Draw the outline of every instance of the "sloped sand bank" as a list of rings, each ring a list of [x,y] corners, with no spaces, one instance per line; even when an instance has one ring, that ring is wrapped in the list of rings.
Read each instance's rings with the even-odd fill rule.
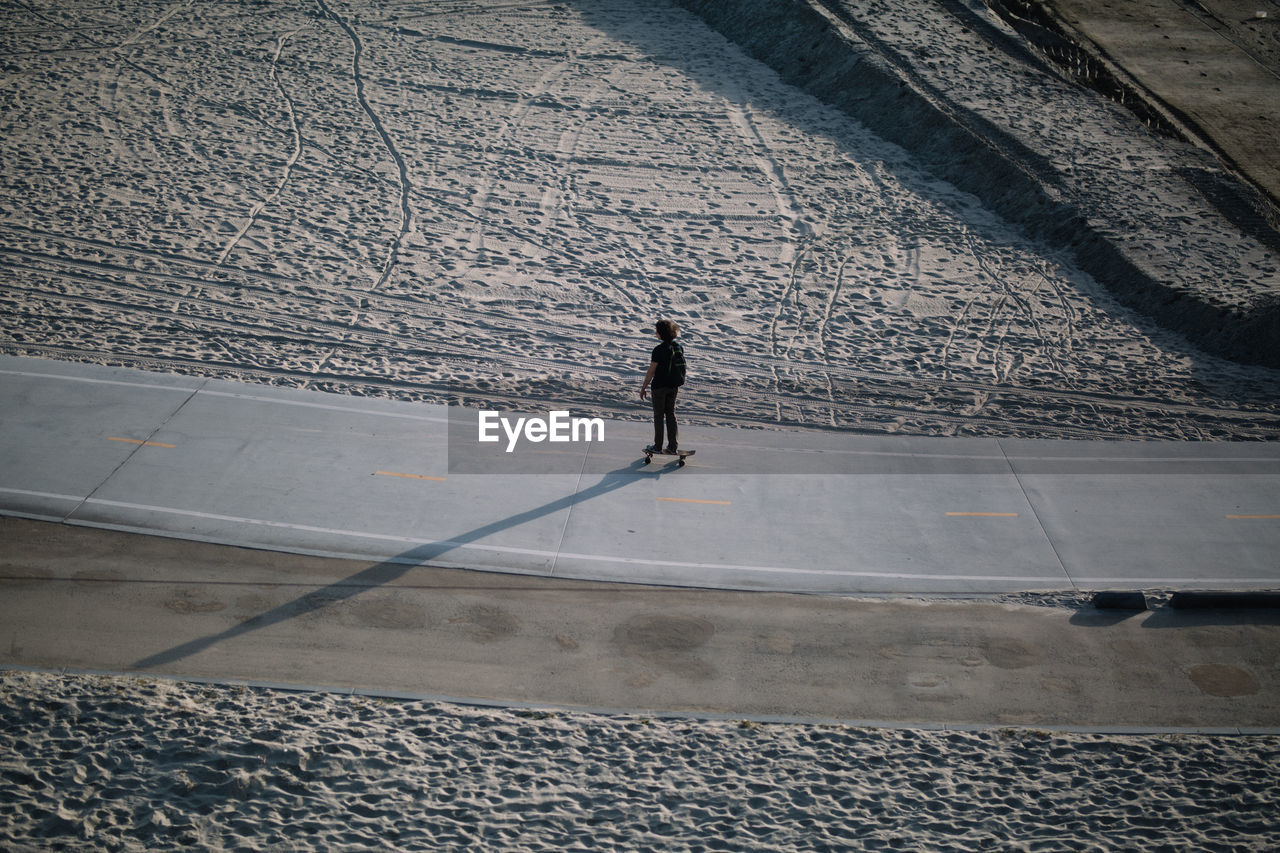
[[[981,199],[992,210],[1033,238],[1061,251],[1120,300],[1213,353],[1237,360],[1280,368],[1280,293],[1276,289],[1274,253],[1280,246],[1276,203],[1226,172],[1219,160],[1188,146],[1169,145],[1163,165],[1137,150],[1152,143],[1136,132],[1118,149],[1103,126],[1116,120],[1052,78],[1034,44],[1054,55],[1044,41],[1055,36],[1089,61],[1085,48],[1053,25],[1059,21],[1035,3],[998,3],[999,20],[962,3],[912,0],[885,14],[873,6],[849,0],[756,0],[728,5],[704,0],[680,1],[792,83],[909,151],[922,167]],[[1217,216],[1240,227],[1242,215],[1251,218],[1250,236],[1273,255],[1256,276],[1229,281],[1206,272],[1233,263],[1230,249],[1193,218]],[[1121,89],[1111,95],[1145,122],[1189,142],[1156,103],[1143,109],[1146,92],[1135,85]],[[1181,268],[1153,254],[1153,241],[1183,256]],[[1248,113],[1271,111],[1280,84],[1258,93],[1270,100]],[[1160,3],[1134,5],[1130,17],[1153,17]],[[1279,50],[1262,56],[1274,75],[1280,67]],[[1002,25],[1007,22],[1029,37],[1043,35],[1027,44]],[[1235,46],[1226,40],[1215,43],[1225,55]],[[1168,51],[1186,50],[1181,40]],[[1144,160],[1147,171],[1132,168]]]

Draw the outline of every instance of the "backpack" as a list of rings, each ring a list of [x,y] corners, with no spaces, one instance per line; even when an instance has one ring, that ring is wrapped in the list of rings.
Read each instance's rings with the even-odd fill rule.
[[[659,371],[665,380],[663,385],[681,386],[685,383],[687,368],[681,345],[674,340],[666,343],[666,359],[665,364],[659,362]]]

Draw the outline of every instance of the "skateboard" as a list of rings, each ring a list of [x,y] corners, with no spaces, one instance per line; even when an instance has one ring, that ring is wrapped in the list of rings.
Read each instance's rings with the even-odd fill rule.
[[[694,455],[696,450],[679,450],[674,453],[669,453],[665,451],[653,451],[646,448],[642,451],[645,455],[644,464],[650,464],[654,455],[669,456],[678,456],[677,466],[681,467],[685,466],[687,457]]]

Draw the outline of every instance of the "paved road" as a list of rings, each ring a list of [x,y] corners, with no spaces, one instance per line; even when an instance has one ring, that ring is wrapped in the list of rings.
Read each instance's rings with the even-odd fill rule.
[[[518,464],[544,473],[509,473],[507,457],[460,452],[443,409],[48,362],[0,359],[0,505],[10,518],[0,521],[0,667],[96,670],[539,705],[881,723],[1254,731],[1280,728],[1274,663],[1280,643],[1275,611],[1110,613],[1087,606],[1020,606],[995,602],[796,595],[785,591],[959,593],[1098,586],[1276,587],[1280,497],[1277,450],[1267,445],[1076,444],[902,439],[689,429],[689,443],[703,450],[686,469],[640,463],[640,425],[605,424],[607,440],[584,447],[544,447]]]
[[[602,440],[521,445],[508,457],[501,442],[480,448],[475,425],[461,427],[444,405],[418,405],[63,363],[0,358],[0,512],[8,515],[313,555],[492,570],[552,577],[715,588],[834,593],[992,593],[1024,590],[1171,587],[1280,588],[1280,445],[1265,443],[1119,443],[940,439],[686,428],[683,444],[702,451],[683,469],[660,457],[646,467],[638,450],[647,440],[642,423],[604,423]]]
[[[1280,731],[1276,660],[1280,655],[1280,611],[1184,611],[1156,605],[1151,612],[1097,611],[1084,595],[1056,606],[898,597],[872,599],[601,583],[293,555],[9,518],[1,521],[0,667],[126,673],[491,703],[772,719],[834,720],[867,725],[1080,727],[1119,731],[1177,728],[1228,733]]]

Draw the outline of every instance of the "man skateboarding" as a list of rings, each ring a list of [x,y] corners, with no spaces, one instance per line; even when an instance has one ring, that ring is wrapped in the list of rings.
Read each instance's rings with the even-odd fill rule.
[[[679,388],[684,383],[686,370],[682,346],[675,340],[680,330],[674,321],[660,320],[655,323],[655,332],[661,343],[652,350],[651,361],[640,391],[640,400],[644,400],[648,389],[652,387],[652,403],[654,415],[655,443],[646,449],[646,453],[663,453],[674,454],[678,452],[678,430],[675,412],[676,401]],[[664,427],[668,444],[663,451]]]

